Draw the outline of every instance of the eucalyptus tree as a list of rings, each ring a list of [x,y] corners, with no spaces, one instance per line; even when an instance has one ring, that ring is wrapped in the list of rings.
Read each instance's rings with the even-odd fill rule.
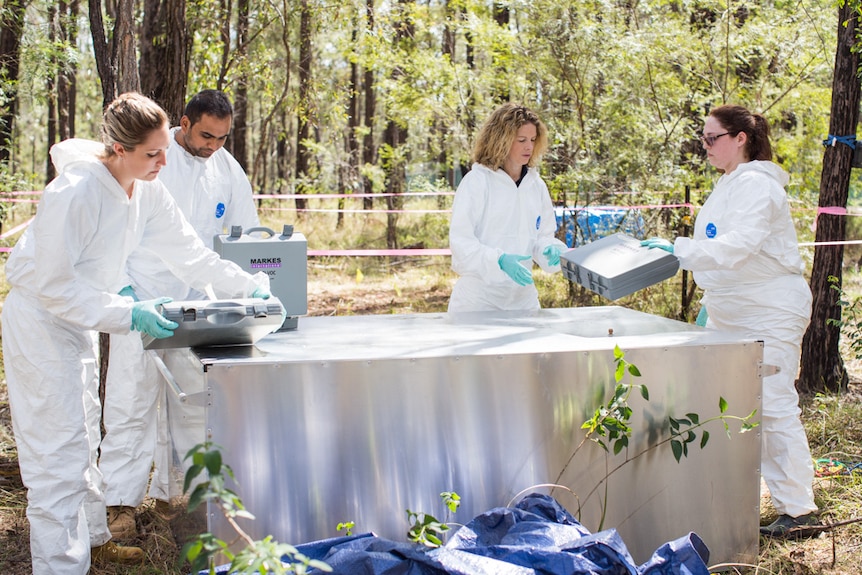
[[[835,69],[832,87],[832,101],[829,137],[835,144],[826,147],[820,184],[819,207],[826,209],[817,216],[816,241],[824,245],[818,245],[815,252],[810,284],[813,295],[812,318],[802,343],[801,373],[797,384],[801,390],[809,392],[845,391],[849,379],[839,350],[840,326],[827,320],[841,318],[841,307],[831,287],[831,278],[836,278],[841,284],[844,249],[842,243],[830,244],[845,239],[846,217],[829,213],[828,208],[846,208],[850,186],[851,166],[854,156],[854,143],[859,120],[860,90],[859,58],[860,16],[860,2],[848,0],[839,4]]]
[[[159,103],[168,114],[174,124],[178,124],[185,106],[189,70],[192,36],[188,30],[186,19],[186,0],[144,0],[140,36],[140,73],[141,91]]]
[[[8,164],[11,154],[13,128],[18,108],[18,82],[21,39],[23,34],[25,13],[28,4],[28,0],[12,0],[4,2],[0,12],[0,87],[2,87],[3,97],[0,101],[0,163]]]

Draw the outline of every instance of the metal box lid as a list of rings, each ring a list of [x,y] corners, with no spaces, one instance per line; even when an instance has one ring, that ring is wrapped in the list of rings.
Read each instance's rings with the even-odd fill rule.
[[[678,258],[665,250],[649,248],[640,244],[640,240],[621,233],[617,233],[565,252],[561,256],[561,269],[566,278],[611,300],[620,298],[671,277],[677,273],[679,266]]]
[[[281,326],[283,319],[281,301],[274,296],[268,299],[248,298],[221,300],[195,300],[170,302],[159,306],[159,310],[166,318],[179,324],[172,337],[160,339],[142,333],[144,349],[156,349],[190,347],[251,345]]]

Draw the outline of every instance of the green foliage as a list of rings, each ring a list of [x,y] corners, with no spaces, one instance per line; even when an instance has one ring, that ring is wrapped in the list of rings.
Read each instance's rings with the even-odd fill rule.
[[[837,292],[838,296],[836,303],[839,307],[841,312],[839,318],[830,318],[826,319],[827,324],[838,328],[846,339],[849,349],[853,352],[855,359],[862,359],[862,298],[856,297],[851,301],[842,289],[839,278],[829,275],[828,280],[831,289]]]
[[[355,523],[352,521],[348,521],[346,522],[341,522],[337,524],[336,529],[338,531],[344,530],[346,536],[352,536],[352,530],[355,526]]]
[[[410,527],[407,534],[408,540],[430,547],[438,547],[442,545],[445,532],[451,528],[448,525],[440,521],[432,515],[407,509],[406,511],[408,520]],[[440,497],[449,513],[455,513],[460,505],[460,496],[454,492],[441,492]]]
[[[604,439],[613,444],[613,451],[615,455],[621,452],[623,448],[627,447],[632,430],[628,422],[632,415],[632,411],[628,404],[629,396],[634,389],[638,389],[645,400],[649,399],[648,389],[642,385],[635,385],[620,383],[626,373],[633,377],[637,377],[641,375],[637,367],[624,359],[624,352],[616,345],[614,351],[616,388],[613,395],[606,405],[599,407],[594,413],[581,427],[586,430],[586,436],[599,445],[607,452],[609,448]]]
[[[632,392],[637,389],[644,401],[650,401],[647,386],[627,383],[623,381],[627,374],[631,378],[641,376],[640,370],[625,359],[625,353],[616,345],[614,351],[614,373],[615,385],[612,397],[596,409],[593,414],[581,427],[585,432],[584,437],[574,450],[552,484],[558,487],[564,474],[578,452],[588,440],[598,444],[605,452],[610,453],[609,444],[615,457],[629,448],[629,440],[633,431],[630,424],[633,413],[629,403]],[[669,443],[675,460],[679,463],[682,457],[688,457],[688,446],[697,440],[697,430],[714,421],[721,421],[729,438],[730,434],[729,421],[738,421],[741,425],[739,433],[745,433],[760,424],[753,420],[756,410],[744,417],[727,414],[728,402],[721,396],[718,404],[719,414],[703,420],[697,413],[687,413],[682,419],[668,415],[669,435],[632,455],[626,454],[623,460],[607,472],[605,476],[582,500],[576,495],[580,507],[599,489],[604,487],[605,495],[602,505],[602,513],[599,528],[603,526],[608,503],[608,478],[628,463],[650,451]],[[702,450],[708,443],[710,436],[708,431],[703,428],[699,445]]]
[[[270,573],[277,575],[292,573],[305,575],[311,567],[326,572],[333,571],[326,563],[306,557],[291,545],[279,543],[268,536],[259,541],[252,540],[236,522],[237,518],[255,519],[253,515],[246,511],[239,497],[225,486],[226,479],[236,480],[230,467],[223,463],[219,446],[207,442],[194,446],[184,458],[191,461],[184,480],[184,492],[188,492],[192,484],[197,483],[189,498],[188,511],[192,511],[206,501],[215,504],[246,545],[237,554],[232,553],[227,543],[210,533],[201,534],[184,545],[180,557],[189,562],[194,573],[208,568],[211,575],[215,573],[216,556],[223,555],[230,561],[229,572],[239,575],[265,575]],[[201,481],[198,477],[206,471],[206,479]]]

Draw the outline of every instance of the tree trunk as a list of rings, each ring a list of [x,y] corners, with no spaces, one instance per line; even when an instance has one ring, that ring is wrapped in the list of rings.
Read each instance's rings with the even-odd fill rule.
[[[818,245],[815,249],[811,278],[813,301],[811,322],[803,340],[800,378],[797,383],[798,389],[803,392],[836,391],[846,389],[848,378],[839,349],[840,328],[827,324],[827,319],[841,317],[841,310],[834,291],[830,289],[829,276],[842,279],[843,245]],[[830,136],[840,137],[856,133],[859,116],[860,82],[858,75],[859,57],[854,49],[859,28],[858,15],[850,3],[844,3],[838,10],[838,38],[833,79]],[[841,142],[825,149],[821,178],[819,207],[846,207],[854,150]],[[821,213],[817,217],[816,243],[837,241],[845,238],[846,217]]]
[[[152,98],[163,107],[174,125],[178,124],[184,110],[186,97],[192,36],[187,31],[186,21],[185,0],[146,0],[144,15],[143,34],[140,63],[142,92]]]
[[[137,62],[136,36],[134,30],[134,0],[119,0],[117,15],[114,28],[113,39],[113,51],[117,68],[117,87],[118,93],[139,92],[141,88]]]
[[[232,146],[230,150],[245,172],[248,172],[247,122],[248,114],[248,81],[244,74],[239,74],[236,80],[236,88],[234,100],[234,111],[232,135]],[[249,0],[239,0],[237,4],[238,15],[237,24],[237,51],[242,59],[247,55],[247,50],[249,23]]]
[[[406,179],[405,169],[406,165],[404,155],[399,148],[407,141],[408,130],[391,117],[384,132],[384,145],[388,148],[387,159],[382,163],[386,178],[387,206],[387,248],[394,249],[398,248],[397,231],[398,211],[403,207],[403,198],[401,194],[405,191]],[[393,39],[394,53],[401,53],[400,58],[407,58],[413,49],[415,26],[410,15],[410,5],[413,0],[399,0],[398,5],[400,9],[400,21],[396,21],[395,26],[397,31]],[[402,80],[405,71],[398,65],[392,72],[392,79],[397,82]]]
[[[310,133],[312,103],[310,102],[311,88],[312,43],[311,16],[308,0],[300,0],[299,62],[299,98],[297,114],[296,162],[295,177],[297,182],[296,191],[297,195],[307,194],[307,182],[311,154],[307,144]],[[297,197],[295,203],[297,211],[302,214],[307,205],[307,199]]]
[[[88,0],[88,12],[96,64],[101,83],[104,110],[117,97],[116,80],[113,57],[106,38],[102,14],[102,5],[101,0]]]
[[[62,64],[56,55],[51,57],[51,67],[54,73],[46,74],[47,125],[46,130],[46,149],[50,150],[57,141],[57,97],[56,86]],[[57,41],[57,30],[59,26],[56,6],[52,4],[48,6],[47,18],[48,40],[51,45],[55,45]],[[55,178],[56,172],[50,154],[46,154],[45,167],[45,185]]]
[[[374,145],[374,121],[376,105],[375,83],[374,72],[370,65],[365,68],[363,86],[365,96],[364,105],[364,133],[362,145],[362,160],[364,165],[373,165],[376,160],[376,151]],[[374,0],[366,0],[366,24],[368,33],[372,33],[375,25],[374,14]],[[373,186],[369,176],[362,176],[362,191],[366,194],[373,193]],[[369,210],[373,208],[373,199],[370,195],[366,195],[363,199],[363,208]]]
[[[346,175],[342,178],[343,184],[340,191],[344,192],[348,189],[352,191],[358,189],[359,179],[359,144],[357,136],[359,125],[360,103],[360,75],[359,64],[356,59],[352,59],[350,65],[349,97],[348,104],[348,122],[346,140],[347,163],[346,170]],[[338,212],[336,224],[336,230],[343,228],[345,200],[341,196],[338,201]],[[357,46],[359,38],[359,22],[354,22],[352,37],[352,44]]]
[[[163,10],[164,0],[143,0],[143,19],[141,27],[141,33],[139,69],[142,93],[159,102],[158,95],[162,93],[166,75],[161,67],[164,58],[165,30],[165,19]]]
[[[18,97],[16,87],[18,83],[20,56],[20,47],[23,30],[24,18],[28,2],[24,0],[7,0],[0,15],[0,82],[9,89],[5,94],[5,103],[0,106],[0,163],[9,164],[13,142],[13,132],[14,122],[18,109]]]
[[[58,136],[61,141],[73,137],[75,132],[76,76],[76,65],[72,62],[64,62],[58,76],[57,96],[58,114]],[[59,30],[64,45],[75,46],[77,42],[77,20],[79,9],[79,0],[63,1],[59,2],[60,24]]]

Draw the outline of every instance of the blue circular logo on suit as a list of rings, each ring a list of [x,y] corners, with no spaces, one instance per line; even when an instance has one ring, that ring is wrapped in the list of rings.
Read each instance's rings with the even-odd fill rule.
[[[540,227],[541,220],[541,216],[538,216],[536,222],[536,229],[538,230]]]
[[[717,234],[717,229],[714,223],[710,222],[706,225],[705,233],[708,238],[714,238]]]
[[[220,218],[224,215],[225,211],[225,204],[221,202],[219,202],[216,207],[215,213],[216,219]]]

